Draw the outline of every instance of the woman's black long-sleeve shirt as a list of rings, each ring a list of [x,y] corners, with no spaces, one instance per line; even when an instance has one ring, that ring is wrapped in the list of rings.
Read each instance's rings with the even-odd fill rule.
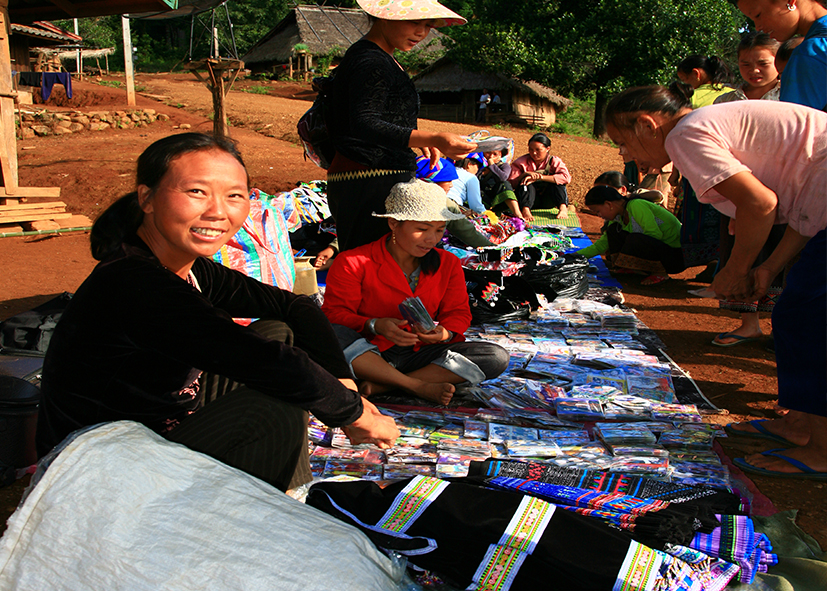
[[[135,237],[116,254],[99,264],[79,288],[56,327],[44,363],[37,433],[38,454],[43,455],[75,429],[105,421],[135,420],[160,433],[198,408],[201,396],[187,389],[201,370],[222,375],[307,410],[332,427],[351,423],[362,415],[361,396],[343,386],[337,379],[352,377],[331,326],[317,305],[311,300],[262,283],[204,258],[195,261],[192,270],[201,291],[163,267],[139,238]],[[258,317],[285,321],[294,333],[294,346],[266,340],[253,330],[232,322],[232,317]]]
[[[363,39],[350,46],[334,74],[327,123],[336,149],[344,156],[371,169],[402,170],[415,170],[415,155],[408,145],[412,129],[416,129],[419,110],[419,97],[410,78],[390,55],[373,42]]]

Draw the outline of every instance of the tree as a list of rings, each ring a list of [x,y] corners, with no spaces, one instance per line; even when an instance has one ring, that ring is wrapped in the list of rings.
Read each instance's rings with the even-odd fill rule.
[[[491,72],[508,72],[522,79],[533,80],[555,88],[559,92],[582,97],[595,93],[594,136],[604,134],[603,107],[611,95],[627,87],[649,84],[666,84],[675,78],[676,65],[686,56],[697,53],[727,56],[735,51],[741,29],[746,25],[746,20],[734,6],[722,0],[579,0],[573,3],[554,0],[525,0],[514,3],[506,11],[485,0],[445,1],[459,11],[473,9],[468,25],[451,29],[452,54],[463,66]]]

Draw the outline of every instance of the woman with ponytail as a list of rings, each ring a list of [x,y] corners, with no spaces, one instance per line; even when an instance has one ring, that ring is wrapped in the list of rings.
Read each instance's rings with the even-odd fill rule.
[[[694,91],[692,95],[692,108],[698,108],[713,104],[716,98],[733,90],[728,85],[731,79],[731,74],[729,69],[721,59],[715,56],[705,56],[696,54],[688,57],[681,61],[677,69],[677,76],[680,81],[691,86]]]
[[[822,194],[827,183],[827,114],[804,106],[772,101],[739,101],[693,111],[686,95],[660,86],[632,88],[614,97],[606,107],[607,132],[620,149],[643,166],[661,166],[672,160],[696,189],[698,198],[735,220],[735,242],[729,260],[712,281],[711,289],[721,298],[756,300],[765,295],[773,278],[800,253],[800,258],[789,270],[787,284],[772,312],[778,375],[779,406],[796,411],[797,420],[754,421],[756,435],[791,449],[775,449],[734,461],[743,470],[770,476],[827,480],[827,244],[827,205]],[[752,267],[774,224],[787,223],[787,230],[778,245],[758,267]]]
[[[685,269],[680,243],[680,223],[669,211],[647,199],[627,192],[621,183],[622,190],[607,184],[616,178],[612,175],[604,173],[585,197],[585,203],[602,218],[608,221],[603,234],[594,244],[576,252],[589,258],[606,252],[610,269],[622,273],[637,273],[649,275],[641,282],[645,285],[653,285],[669,279],[668,273],[679,273]]]
[[[202,134],[188,133],[162,138],[148,147],[138,159],[136,191],[117,200],[94,224],[91,237],[93,255],[101,261],[76,292],[55,330],[44,361],[37,432],[38,453],[42,456],[74,430],[105,421],[135,420],[169,439],[249,473],[283,490],[310,480],[307,452],[307,410],[331,426],[343,426],[354,443],[368,441],[389,445],[399,435],[394,423],[360,397],[332,328],[317,305],[309,299],[264,284],[213,262],[210,257],[239,230],[249,212],[249,181],[243,161],[232,143]],[[205,406],[198,380],[203,370],[238,383],[221,397]],[[262,317],[256,328],[237,325],[231,317]]]

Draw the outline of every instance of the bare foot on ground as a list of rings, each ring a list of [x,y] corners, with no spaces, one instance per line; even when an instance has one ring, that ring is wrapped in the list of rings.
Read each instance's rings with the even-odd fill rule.
[[[533,222],[534,218],[529,208],[526,207],[522,209],[523,219],[529,222]]]
[[[725,333],[728,335],[736,335],[747,338],[759,338],[764,336],[764,333],[759,330],[757,333],[750,331],[750,329],[741,325],[736,329]],[[730,336],[719,338],[716,336],[713,340],[721,344],[726,345],[732,344],[739,340]]]
[[[806,421],[802,421],[795,416],[790,417],[791,412],[786,415],[778,419],[764,420],[760,423],[762,427],[774,435],[779,436],[798,446],[805,446],[810,440],[809,426]],[[748,422],[730,424],[729,429],[747,434],[754,434],[759,432],[755,427]]]
[[[786,456],[803,464],[816,472],[827,473],[827,457],[813,446],[805,446],[778,450],[776,453],[780,456]],[[781,457],[757,453],[743,458],[747,463],[754,467],[786,474],[796,474],[805,472]]]
[[[563,205],[559,207],[559,210],[556,219],[567,219],[568,217],[568,210],[567,206]]]
[[[420,386],[410,390],[411,393],[423,399],[442,405],[447,405],[452,398],[456,388],[453,384],[447,383],[440,383],[422,382]]]

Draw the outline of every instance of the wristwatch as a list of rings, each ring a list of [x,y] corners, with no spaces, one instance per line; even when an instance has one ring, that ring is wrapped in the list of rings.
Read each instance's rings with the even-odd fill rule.
[[[375,326],[377,319],[378,318],[372,318],[365,325],[368,332],[374,335],[378,335],[377,334],[375,330]]]

